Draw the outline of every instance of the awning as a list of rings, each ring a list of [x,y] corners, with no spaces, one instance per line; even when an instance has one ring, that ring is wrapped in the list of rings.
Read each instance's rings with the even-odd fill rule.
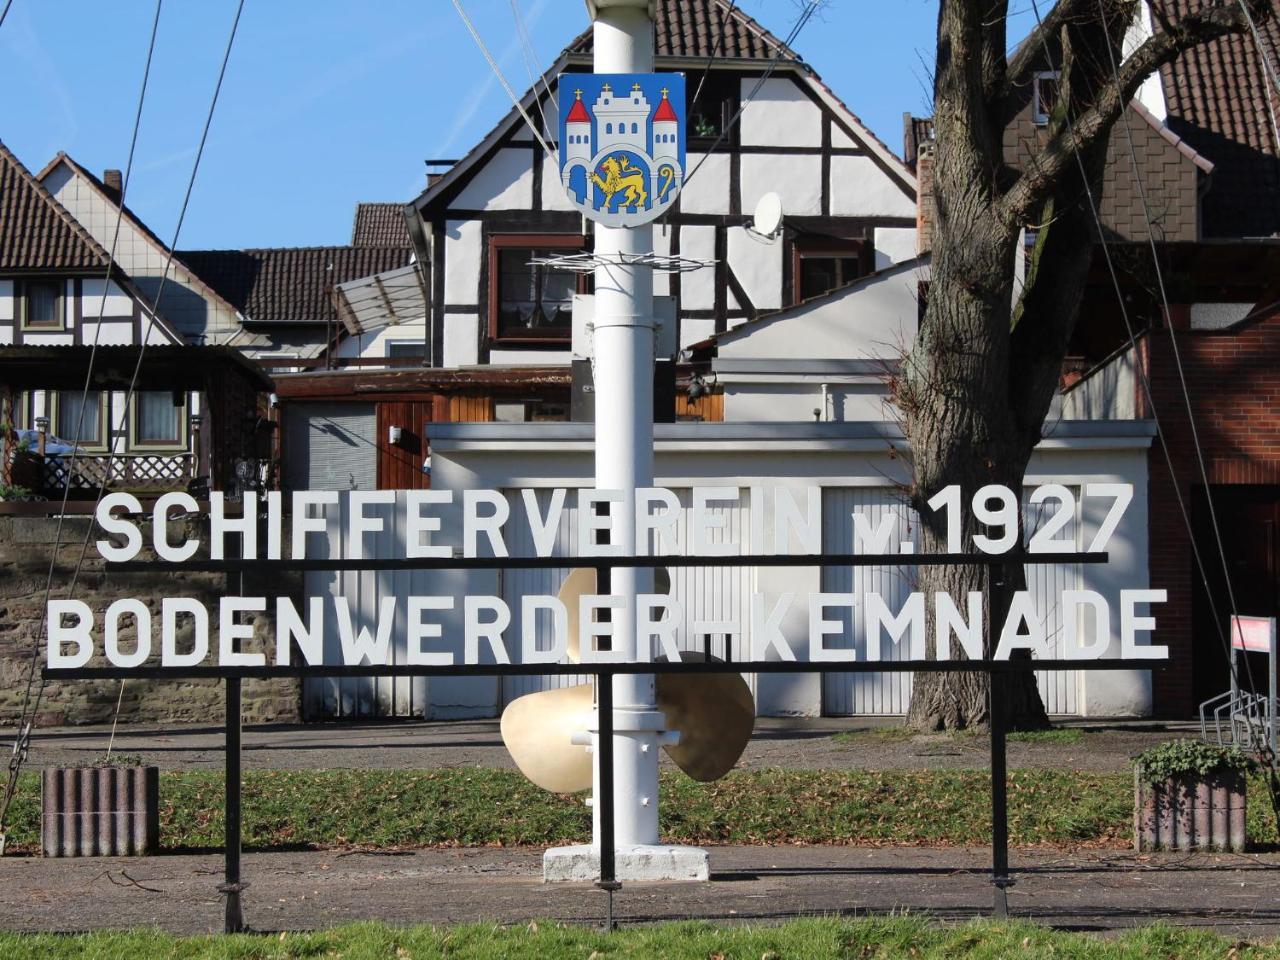
[[[421,275],[416,265],[411,265],[336,285],[333,289],[333,302],[340,318],[349,333],[358,334],[406,322],[424,320],[427,309],[427,292]]]

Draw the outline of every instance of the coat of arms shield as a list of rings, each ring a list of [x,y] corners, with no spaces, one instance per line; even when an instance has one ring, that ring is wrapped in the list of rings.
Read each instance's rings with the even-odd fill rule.
[[[685,176],[685,77],[681,74],[565,74],[559,76],[559,155],[561,180],[571,201],[586,217],[607,226],[637,226],[651,221],[669,209],[679,193]]]

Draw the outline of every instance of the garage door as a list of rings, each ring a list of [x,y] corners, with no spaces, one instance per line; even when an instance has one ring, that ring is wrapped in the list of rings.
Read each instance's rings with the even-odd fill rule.
[[[824,551],[832,553],[854,552],[851,514],[862,513],[874,529],[889,516],[892,529],[890,543],[917,542],[915,514],[896,491],[885,488],[828,488],[824,493]],[[824,677],[823,708],[827,715],[902,715],[909,709],[912,677],[904,673],[830,673]],[[1030,565],[1026,568],[1027,584],[1037,614],[1044,621],[1052,657],[1063,657],[1063,614],[1059,598],[1064,590],[1080,589],[1082,576],[1079,564]],[[825,568],[822,579],[824,592],[878,593],[895,612],[915,588],[915,567],[875,567]],[[1079,671],[1037,671],[1036,677],[1045,707],[1050,714],[1076,714],[1079,710]],[[858,603],[851,612],[841,611],[845,631],[828,639],[829,645],[856,649],[858,660],[865,657],[866,643],[862,606]],[[1044,522],[1050,511],[1042,507],[1030,507],[1023,497],[1028,537]],[[1056,536],[1074,541],[1079,551],[1080,526],[1078,514]],[[886,658],[906,659],[909,652],[905,643],[885,649]]]
[[[291,403],[286,407],[284,444],[285,484],[290,490],[370,490],[376,488],[377,454],[375,439],[375,409],[373,404],[343,403]]]
[[[304,678],[304,714],[307,719],[335,719],[425,717],[428,684],[425,677],[362,677]],[[357,634],[363,626],[374,632],[381,598],[432,594],[428,571],[389,570],[365,571],[309,571],[304,574],[305,597],[345,596]],[[397,504],[365,506],[365,515],[383,519],[383,531],[364,535],[365,556],[389,559],[403,554],[402,520],[405,514],[404,491],[397,492]],[[349,502],[344,496],[338,504],[336,521],[329,524],[329,548],[331,555],[349,556]],[[407,626],[405,605],[398,605],[390,640],[392,664],[407,661]],[[333,617],[325,620],[324,649],[326,662],[341,662],[341,643]],[[309,507],[314,516],[319,507]]]

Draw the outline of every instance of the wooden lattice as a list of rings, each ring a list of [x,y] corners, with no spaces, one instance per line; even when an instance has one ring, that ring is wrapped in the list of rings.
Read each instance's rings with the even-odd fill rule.
[[[159,491],[184,489],[193,477],[193,459],[190,453],[167,455],[149,454],[116,456],[76,454],[46,455],[44,462],[44,485],[47,490],[60,492],[69,485],[73,491],[120,490]]]

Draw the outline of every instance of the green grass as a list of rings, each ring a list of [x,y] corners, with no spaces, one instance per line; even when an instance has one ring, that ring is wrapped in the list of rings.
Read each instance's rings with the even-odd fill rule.
[[[323,932],[183,938],[147,931],[77,935],[0,935],[0,956],[13,960],[121,960],[125,958],[239,960],[291,960],[295,958],[338,957],[348,960],[482,960],[568,957],[583,960],[827,960],[885,960],[889,958],[993,960],[1010,957],[1063,960],[1207,960],[1212,957],[1251,960],[1280,957],[1276,942],[1252,944],[1232,941],[1204,931],[1151,926],[1106,939],[1015,922],[934,926],[913,917],[848,921],[829,919],[800,920],[774,926],[716,926],[704,923],[660,924],[626,929],[610,934],[551,923],[503,927],[492,925],[398,928],[377,924],[348,925]]]
[[[1085,735],[1083,730],[1076,728],[1053,728],[1044,730],[1015,732],[1008,734],[1007,739],[1012,742],[1040,744],[1078,744],[1084,741]]]
[[[551,845],[586,840],[591,818],[580,798],[547,794],[513,771],[482,769],[427,771],[359,770],[301,771],[248,771],[244,777],[244,838],[251,848],[405,847]],[[989,839],[989,774],[983,771],[768,771],[735,773],[713,784],[698,784],[679,774],[664,774],[660,820],[664,838],[679,843],[921,844],[940,845],[986,844]],[[1010,774],[1010,841],[1020,845],[1125,845],[1132,835],[1132,780],[1131,775],[1020,769]],[[223,830],[223,784],[220,772],[170,771],[161,773],[161,844],[171,850],[219,848]],[[24,774],[11,813],[9,841],[16,853],[38,850],[39,782],[35,773]],[[1249,836],[1254,844],[1273,845],[1277,838],[1264,784],[1257,778],[1250,783]]]

